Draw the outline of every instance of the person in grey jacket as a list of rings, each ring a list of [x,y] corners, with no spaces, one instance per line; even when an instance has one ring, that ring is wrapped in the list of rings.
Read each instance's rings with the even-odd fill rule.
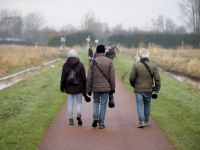
[[[138,128],[142,128],[146,126],[149,126],[148,121],[149,123],[150,109],[151,97],[153,89],[152,87],[153,83],[153,78],[155,82],[155,89],[157,93],[160,89],[161,85],[159,72],[157,66],[153,63],[149,61],[149,52],[148,50],[143,48],[139,52],[140,62],[137,63],[133,65],[132,71],[129,78],[130,82],[130,83],[134,89],[134,90],[136,97],[137,109],[139,121],[140,122],[138,126]],[[142,62],[144,62],[149,66],[151,73],[151,75],[150,74],[145,66]],[[144,110],[143,108],[144,105]]]

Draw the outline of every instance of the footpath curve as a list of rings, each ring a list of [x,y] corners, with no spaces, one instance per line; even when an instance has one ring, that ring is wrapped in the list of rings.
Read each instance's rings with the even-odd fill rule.
[[[137,128],[138,122],[139,124],[137,113],[135,98],[128,90],[120,79],[116,74],[116,92],[114,95],[115,104],[115,108],[111,108],[107,107],[105,122],[105,129],[92,128],[92,122],[93,104],[93,100],[89,103],[85,102],[83,97],[82,116],[83,125],[79,126],[76,119],[76,107],[74,107],[74,125],[69,125],[68,116],[68,105],[66,101],[62,108],[57,115],[57,116],[49,128],[46,132],[41,142],[37,148],[40,150],[98,150],[169,150],[174,149],[173,146],[160,130],[156,123],[150,118],[149,127],[141,128]]]

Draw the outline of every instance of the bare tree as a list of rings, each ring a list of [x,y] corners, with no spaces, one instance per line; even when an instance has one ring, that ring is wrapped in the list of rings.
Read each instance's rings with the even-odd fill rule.
[[[179,7],[181,11],[182,17],[183,22],[184,22],[188,29],[194,32],[195,33],[200,33],[200,0],[181,0],[179,3]]]
[[[73,26],[70,24],[64,26],[60,29],[60,33],[65,34],[69,34],[77,31],[77,29]]]
[[[173,20],[169,18],[167,18],[165,22],[165,32],[170,33],[174,33],[175,31],[176,24],[175,24]]]
[[[24,26],[24,32],[26,40],[30,42],[38,42],[40,41],[41,33],[40,31],[42,26],[45,22],[45,20],[42,14],[38,12],[32,12],[30,13],[29,13],[25,16],[23,20]]]
[[[21,12],[17,10],[9,11],[11,10],[4,9],[6,10],[1,10],[0,13],[0,36],[3,38],[12,38],[13,40],[13,44],[15,40],[15,38],[23,38],[21,37],[22,35],[22,21]]]
[[[82,30],[89,31],[93,33],[97,38],[102,36],[102,25],[98,19],[97,20],[93,12],[91,11],[90,11],[86,13],[82,20],[81,27]]]
[[[164,32],[165,28],[164,30],[164,16],[163,15],[159,15],[157,18],[156,23],[158,31],[163,32]]]
[[[182,34],[186,34],[187,32],[185,27],[184,26],[180,26],[176,28],[175,33]]]
[[[119,24],[118,24],[114,27],[112,28],[113,32],[113,34],[125,33],[124,32],[126,31],[122,29],[124,28],[123,27],[121,23]]]

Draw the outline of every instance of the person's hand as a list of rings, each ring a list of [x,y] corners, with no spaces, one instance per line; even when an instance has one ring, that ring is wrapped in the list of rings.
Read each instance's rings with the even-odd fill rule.
[[[111,90],[110,93],[111,94],[115,93],[115,90]]]
[[[92,92],[88,92],[88,95],[91,96],[92,94]]]

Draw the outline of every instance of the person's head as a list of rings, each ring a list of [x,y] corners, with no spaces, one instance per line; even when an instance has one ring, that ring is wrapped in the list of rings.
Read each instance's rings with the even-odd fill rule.
[[[77,57],[77,51],[72,49],[72,50],[69,51],[68,56],[69,57]]]
[[[90,48],[92,48],[92,45],[90,45]]]
[[[105,53],[105,46],[103,45],[98,45],[96,49],[96,53]]]
[[[139,55],[140,59],[145,58],[149,58],[149,54],[150,54],[148,50],[144,48],[143,48],[139,50]]]

